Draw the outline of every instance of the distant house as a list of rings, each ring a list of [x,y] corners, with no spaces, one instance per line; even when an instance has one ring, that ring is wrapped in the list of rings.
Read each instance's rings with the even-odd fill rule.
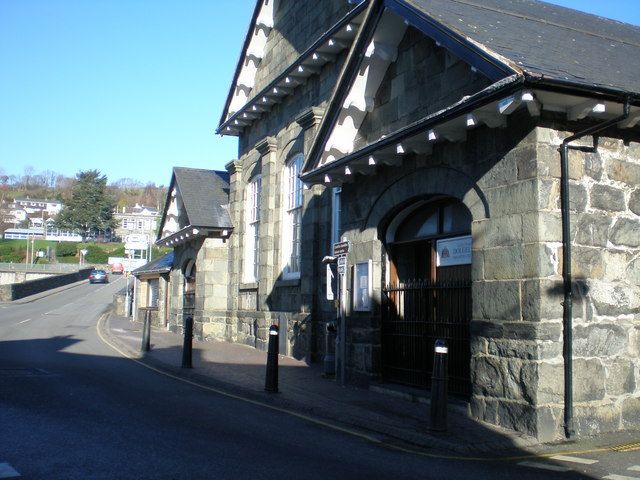
[[[6,229],[3,235],[4,239],[8,240],[31,239],[45,239],[45,233],[43,228],[32,227],[34,228],[12,228]]]
[[[39,199],[32,199],[28,197],[24,198],[18,198],[13,201],[17,208],[25,210],[28,214],[41,213],[45,213],[49,216],[55,216],[63,209],[63,203],[57,200]]]
[[[18,228],[10,228],[6,229],[3,235],[4,239],[40,239],[61,242],[82,242],[83,239],[81,235],[75,232],[58,229],[46,224],[46,228],[42,227]]]
[[[16,225],[28,221],[31,226],[39,227],[43,226],[43,222],[50,218],[54,218],[61,210],[63,206],[62,202],[54,200],[40,199],[32,199],[28,198],[19,198],[7,203],[3,207],[5,220]]]
[[[155,238],[160,215],[157,209],[137,204],[131,207],[124,207],[119,211],[114,212],[114,219],[116,223],[115,235],[124,240],[127,236],[132,234],[139,235],[145,235],[148,243]]]
[[[17,224],[25,221],[28,219],[28,215],[26,210],[13,206],[9,212],[10,216],[12,222]]]

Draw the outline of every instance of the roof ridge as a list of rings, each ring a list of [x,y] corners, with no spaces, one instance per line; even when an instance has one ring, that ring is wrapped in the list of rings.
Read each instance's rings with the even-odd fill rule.
[[[209,169],[205,168],[189,167],[175,166],[177,167],[173,167],[174,169],[191,170],[220,173],[227,173],[226,170]]]
[[[636,43],[621,39],[604,35],[558,23],[518,13],[503,10],[484,5],[467,0],[449,0],[455,3],[472,6],[477,8],[531,21],[545,24],[596,37],[638,47],[640,47],[640,43]],[[583,12],[558,5],[548,4],[555,7],[562,8],[583,14],[592,16],[615,23],[618,23],[640,29],[638,26],[615,20],[609,18]],[[539,2],[543,4],[548,2]]]

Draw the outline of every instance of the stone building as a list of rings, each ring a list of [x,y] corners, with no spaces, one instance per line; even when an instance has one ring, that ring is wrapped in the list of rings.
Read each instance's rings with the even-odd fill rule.
[[[449,347],[451,393],[467,400],[475,418],[533,435],[542,440],[640,427],[640,69],[630,59],[640,55],[640,28],[532,0],[475,2],[440,0],[322,0],[259,0],[254,13],[218,129],[221,134],[239,136],[239,158],[229,163],[229,210],[225,225],[210,229],[207,238],[189,238],[193,219],[176,221],[180,230],[161,237],[163,244],[176,246],[175,274],[187,280],[172,282],[175,299],[194,284],[196,328],[200,335],[264,347],[269,324],[279,323],[287,354],[312,361],[335,356],[338,381],[366,385],[382,382],[426,390],[430,387],[434,340],[445,339]],[[192,210],[176,168],[163,224]],[[335,347],[326,327],[333,325],[337,312],[338,343]],[[171,322],[178,329],[180,310],[174,309]],[[195,177],[202,191],[212,179]],[[334,256],[333,245],[342,241],[342,253]],[[190,280],[193,264],[198,272],[197,281]]]
[[[299,358],[322,359],[325,322],[335,318],[335,307],[323,298],[323,267],[317,259],[328,253],[332,231],[326,220],[331,216],[331,200],[322,186],[304,190],[299,175],[338,76],[362,19],[365,5],[344,1],[309,2],[309,1],[258,2],[236,71],[219,128],[219,133],[239,135],[239,158],[226,166],[230,174],[230,211],[234,232],[229,241],[229,312],[227,321],[232,325],[231,340],[266,349],[268,329],[272,323],[280,325],[281,352]]]
[[[133,294],[134,310],[133,314],[134,320],[138,319],[142,321],[148,310],[150,318],[151,324],[160,327],[167,327],[169,323],[170,299],[170,275],[173,268],[174,258],[174,252],[170,252],[130,272],[135,278],[135,284],[133,287]]]
[[[224,337],[226,322],[228,271],[228,239],[233,229],[228,212],[229,194],[228,173],[203,169],[175,167],[169,186],[165,206],[160,225],[157,243],[173,248],[173,265],[167,280],[168,284],[166,326],[171,331],[178,332],[182,330],[184,317],[191,314],[194,318],[194,333],[201,338],[205,336]]]
[[[156,237],[160,213],[154,208],[136,204],[131,207],[124,207],[119,211],[115,211],[113,215],[116,225],[115,234],[118,238],[125,239],[130,235],[139,236],[144,236],[148,239],[147,243]]]

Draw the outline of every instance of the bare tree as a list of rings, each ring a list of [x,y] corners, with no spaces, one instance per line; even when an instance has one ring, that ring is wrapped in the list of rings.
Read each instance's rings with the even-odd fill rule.
[[[55,180],[56,184],[56,195],[61,199],[66,199],[71,197],[73,185],[75,181],[75,178],[67,177],[62,175],[58,175]]]
[[[53,189],[55,189],[57,184],[57,180],[60,176],[58,173],[51,170],[46,170],[41,173],[41,174],[44,178],[46,187]]]
[[[32,166],[28,165],[24,167],[23,171],[23,175],[21,179],[21,183],[23,187],[23,188],[28,189],[30,188],[32,181],[32,177],[34,176],[35,170]]]

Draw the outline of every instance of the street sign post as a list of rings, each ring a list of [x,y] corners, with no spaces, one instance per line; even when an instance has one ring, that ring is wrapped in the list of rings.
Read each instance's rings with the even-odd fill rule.
[[[342,256],[346,255],[349,251],[350,247],[350,243],[347,241],[341,241],[343,242],[338,242],[334,243],[333,248],[333,255],[336,256]]]
[[[346,272],[347,259],[346,256],[339,256],[337,259],[337,270],[338,274],[343,274],[343,276]]]
[[[338,332],[336,340],[336,379],[340,385],[344,385],[345,379],[346,339],[345,314],[344,315],[345,304],[346,278],[347,256],[350,249],[350,241],[341,241],[333,244],[333,256],[337,258],[338,288],[338,302],[336,314],[338,326]]]

